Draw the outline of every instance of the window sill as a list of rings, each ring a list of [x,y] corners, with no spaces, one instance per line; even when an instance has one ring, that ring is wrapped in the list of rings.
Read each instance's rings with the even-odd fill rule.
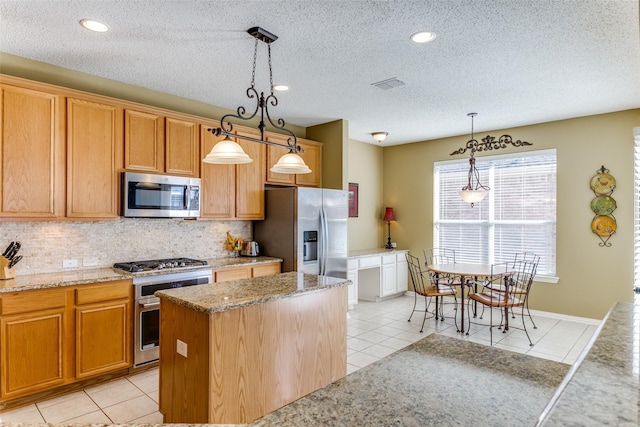
[[[553,283],[558,283],[559,279],[559,277],[550,276],[546,276],[536,275],[534,279],[534,282]]]

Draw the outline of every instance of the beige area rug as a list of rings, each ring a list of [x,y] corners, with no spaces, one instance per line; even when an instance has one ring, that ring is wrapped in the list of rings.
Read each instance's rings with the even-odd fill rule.
[[[257,426],[460,426],[532,426],[569,370],[569,365],[499,349],[436,334],[433,334],[322,389],[308,395],[252,423]]]

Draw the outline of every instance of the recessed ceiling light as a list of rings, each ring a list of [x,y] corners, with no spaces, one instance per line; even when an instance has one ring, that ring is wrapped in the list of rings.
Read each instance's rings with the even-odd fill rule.
[[[97,32],[106,32],[109,30],[108,26],[104,24],[94,20],[88,19],[82,19],[81,21],[80,19],[80,24],[85,28],[92,31]]]
[[[277,85],[273,85],[273,90],[278,91],[285,91],[289,90],[289,87],[287,85],[281,84],[275,84]]]
[[[436,34],[432,32],[424,31],[420,31],[422,32],[417,32],[411,35],[410,39],[414,42],[417,43],[425,43],[433,41],[436,37]]]

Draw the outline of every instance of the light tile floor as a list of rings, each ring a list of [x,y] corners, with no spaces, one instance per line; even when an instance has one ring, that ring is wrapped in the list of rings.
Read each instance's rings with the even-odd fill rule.
[[[158,411],[158,369],[153,369],[80,391],[13,410],[0,414],[0,422],[87,424],[162,423],[162,416]],[[349,310],[347,337],[347,372],[351,373],[380,359],[434,332],[449,336],[489,345],[490,335],[487,326],[472,324],[468,335],[458,334],[452,317],[446,318],[444,322],[427,319],[423,333],[419,332],[422,321],[423,312],[416,312],[410,322],[406,322],[414,303],[414,296],[404,296],[375,303],[362,301]],[[496,329],[492,335],[495,347],[570,364],[574,362],[597,328],[597,322],[540,312],[535,312],[533,317],[539,329],[529,329],[535,345],[530,347],[524,332],[513,328],[505,334]],[[453,304],[446,304],[445,315],[454,316]],[[418,308],[424,308],[423,300],[418,299]],[[516,324],[521,320],[517,318],[512,320]],[[485,324],[489,316],[485,315]]]

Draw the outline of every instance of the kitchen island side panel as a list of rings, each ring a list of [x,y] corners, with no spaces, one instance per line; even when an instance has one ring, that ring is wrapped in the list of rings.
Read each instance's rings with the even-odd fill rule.
[[[205,423],[208,416],[207,410],[209,379],[209,337],[207,332],[209,319],[208,315],[173,303],[169,301],[161,300],[160,319],[160,354],[159,373],[160,377],[159,408],[164,417],[164,423],[173,423],[182,420]],[[187,344],[186,357],[177,352],[177,340]]]
[[[301,397],[344,377],[346,373],[346,310],[347,286],[342,286],[284,298],[210,314],[206,325],[199,320],[185,328],[192,331],[184,335],[185,339],[198,340],[196,357],[192,357],[190,341],[188,358],[173,354],[161,353],[161,404],[165,423],[202,423],[225,424],[249,423]],[[166,326],[163,321],[160,347],[168,353],[176,353],[175,337],[165,330]],[[209,340],[209,356],[207,360],[199,357],[201,344]],[[182,403],[192,399],[192,406],[202,406],[202,394],[208,398],[208,408],[190,408]],[[177,402],[164,401],[164,396],[181,394]],[[204,372],[208,372],[207,378],[193,377]],[[163,355],[169,363],[164,367]],[[207,390],[203,390],[204,382],[208,383]],[[203,333],[208,333],[208,339],[203,339]],[[201,418],[206,411],[208,418]],[[183,321],[192,321],[187,316]],[[174,342],[165,344],[165,339]]]

